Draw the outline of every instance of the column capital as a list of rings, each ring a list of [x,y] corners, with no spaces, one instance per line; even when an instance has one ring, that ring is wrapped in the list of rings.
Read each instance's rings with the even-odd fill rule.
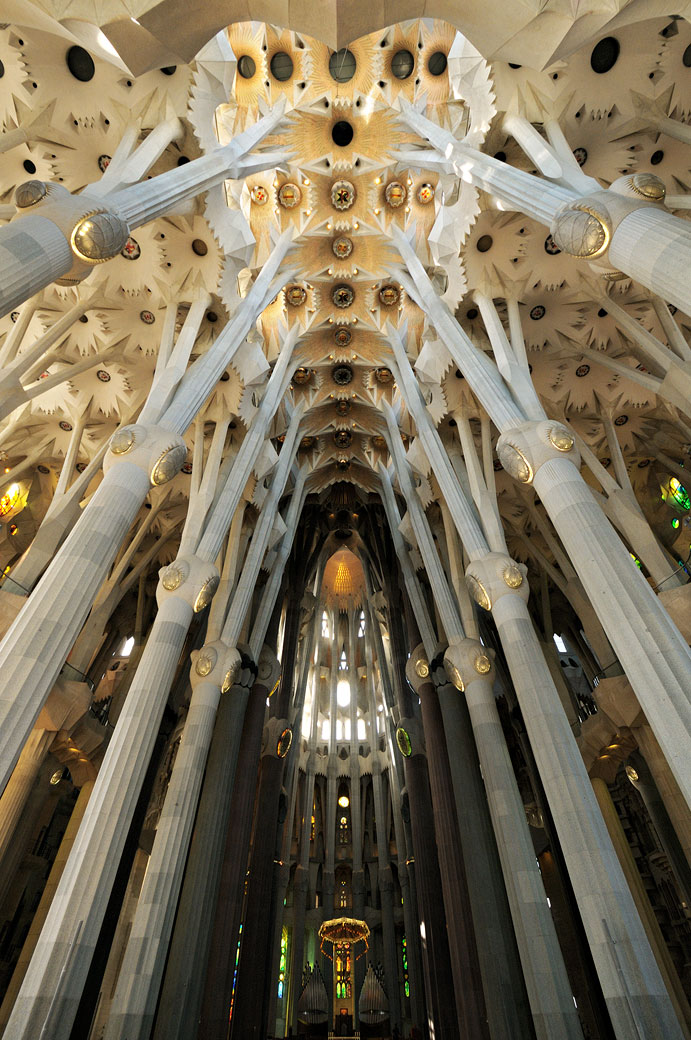
[[[513,478],[522,483],[528,484],[532,483],[537,472],[547,462],[555,459],[568,458],[578,469],[580,465],[580,456],[575,444],[575,439],[569,428],[556,421],[547,419],[526,421],[502,433],[497,443],[497,454],[504,468]]]
[[[562,206],[555,215],[550,228],[555,243],[563,251],[574,257],[598,262],[598,266],[609,268],[607,257],[614,232],[625,217],[637,209],[654,207],[663,210],[666,191],[663,181],[654,174],[642,172],[623,176],[615,180],[610,187],[573,200]]]
[[[459,642],[450,645],[444,653],[444,662],[450,681],[460,692],[464,692],[468,685],[475,680],[488,677],[492,669],[492,662],[487,648],[477,640],[467,638]]]
[[[294,736],[290,721],[286,718],[270,717],[263,729],[261,757],[271,756],[280,759],[285,758],[293,742]]]
[[[236,682],[242,669],[242,658],[239,650],[218,640],[205,645],[199,650],[193,650],[190,655],[192,663],[190,673],[191,686],[193,690],[201,683],[208,682],[218,687],[226,694]]]
[[[269,694],[274,690],[280,679],[281,671],[281,666],[274,649],[265,643],[260,652],[256,667],[256,675],[255,682],[265,688]]]
[[[430,663],[428,659],[423,645],[419,644],[412,652],[406,664],[405,670],[407,678],[413,688],[418,695],[422,686],[426,683],[431,682],[431,672]]]
[[[108,208],[103,198],[91,197],[86,194],[73,195],[61,184],[34,179],[20,184],[15,191],[15,201],[19,220],[28,213],[38,215],[52,222],[65,237],[70,247],[74,260],[72,267],[57,280],[59,284],[76,285],[86,277],[94,267],[118,255],[125,246],[129,237],[129,227],[119,214]]]
[[[471,595],[480,606],[490,611],[498,599],[505,595],[518,595],[527,602],[530,590],[526,579],[527,568],[504,553],[492,552],[480,560],[471,561],[466,570],[466,582]]]
[[[172,597],[184,600],[196,614],[201,612],[210,602],[219,584],[219,575],[215,566],[191,554],[190,556],[180,557],[159,571],[159,581],[156,592],[157,603],[160,609],[164,601]]]
[[[145,472],[153,486],[158,486],[168,482],[179,472],[187,455],[187,448],[184,441],[178,434],[157,425],[131,424],[118,429],[112,436],[103,463],[104,473],[122,460],[133,464]]]

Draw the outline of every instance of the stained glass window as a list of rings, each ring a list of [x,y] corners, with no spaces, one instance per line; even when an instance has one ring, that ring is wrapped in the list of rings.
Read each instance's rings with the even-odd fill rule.
[[[351,964],[351,954],[350,945],[343,943],[338,943],[335,947],[336,993],[337,999],[349,999],[352,995]]]
[[[10,512],[16,505],[19,499],[20,491],[19,485],[13,483],[0,498],[0,516],[3,516]]]
[[[231,998],[229,1012],[229,1022],[232,1018],[234,1007],[234,999],[236,987],[239,963],[240,952],[242,936],[242,924],[239,925],[239,935],[237,943],[235,959],[233,979],[231,993]]]
[[[287,962],[287,954],[288,938],[286,928],[283,928],[281,937],[279,969],[278,992],[278,999],[283,999]]]
[[[407,941],[406,936],[405,935],[403,936],[401,946],[402,944],[402,962],[404,985],[404,992],[407,999],[410,995],[410,989],[408,973]]]
[[[669,485],[671,495],[675,501],[682,509],[687,510],[691,509],[691,500],[686,489],[676,477],[671,477]]]

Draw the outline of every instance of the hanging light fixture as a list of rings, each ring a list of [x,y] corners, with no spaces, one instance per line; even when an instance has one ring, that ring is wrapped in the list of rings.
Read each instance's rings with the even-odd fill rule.
[[[338,801],[338,805],[342,808],[348,808],[350,804],[350,801],[347,784],[343,783],[339,786]]]

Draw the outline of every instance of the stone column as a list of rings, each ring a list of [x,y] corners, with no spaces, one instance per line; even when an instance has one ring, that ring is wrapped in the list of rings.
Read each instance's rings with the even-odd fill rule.
[[[383,825],[387,817],[382,778],[382,771],[378,748],[377,713],[374,678],[374,666],[370,628],[371,621],[366,620],[364,633],[365,647],[366,680],[368,695],[369,719],[369,738],[371,753],[374,808],[377,825],[377,856],[382,918],[382,931],[386,985],[389,1008],[390,1028],[401,1027],[399,970],[398,966],[399,960],[396,943],[393,908],[393,885],[387,829]]]
[[[598,807],[580,755],[537,640],[526,602],[528,593],[521,573],[509,558],[497,553],[472,563],[467,570],[472,593],[493,613],[536,761],[549,803],[613,1026],[618,1037],[680,1038],[681,1031]],[[463,690],[475,673],[488,674],[492,665],[484,650],[464,659],[462,649],[449,648],[445,659],[454,685]]]
[[[72,848],[94,786],[94,781],[88,780],[82,786],[68,823],[26,938],[0,1008],[0,1031],[5,1028],[40,935],[41,931]]]
[[[228,144],[185,165],[102,197],[88,194],[71,195],[62,184],[32,180],[19,185],[14,196],[20,215],[0,231],[0,267],[5,275],[0,293],[0,315],[4,315],[54,281],[69,285],[81,282],[95,266],[119,254],[132,230],[174,209],[180,202],[197,195],[228,178],[275,167],[281,156],[276,153],[251,157],[247,154],[279,125],[285,104],[279,102],[270,113]]]
[[[290,962],[289,992],[287,1024],[297,1033],[297,1004],[301,990],[302,975],[304,964],[304,948],[306,905],[309,883],[309,864],[311,844],[311,822],[314,800],[314,786],[316,767],[316,753],[314,749],[318,718],[317,695],[315,688],[312,712],[311,738],[311,746],[305,767],[305,772],[302,803],[302,823],[299,840],[298,857],[293,883],[293,926]]]
[[[166,794],[144,880],[125,951],[104,1036],[108,1040],[126,1036],[130,1039],[150,1036],[174,917],[202,780],[222,687],[229,691],[233,686],[241,668],[240,652],[217,642],[192,653],[192,694],[185,726]],[[239,729],[226,752],[231,762],[236,761]]]
[[[199,1027],[198,1040],[226,1040],[233,987],[236,948],[240,926],[257,779],[257,766],[260,754],[266,700],[278,674],[278,662],[267,646],[262,658],[255,683],[251,690],[244,720],[223,855],[223,860]]]
[[[425,742],[433,751],[428,761],[436,837],[442,881],[459,1029],[461,1035],[507,1037],[502,1027],[510,1025],[506,1007],[494,1022],[493,1012],[502,1002],[493,985],[494,980],[489,974],[487,935],[482,935],[476,940],[465,859],[458,826],[451,771],[440,705],[430,675],[430,665],[419,646],[411,652],[406,669],[408,679],[420,699]],[[413,640],[419,636],[419,632],[411,632]],[[465,791],[465,799],[473,793]],[[485,1005],[493,1002],[495,1007],[491,1008]],[[487,988],[482,987],[486,977]]]
[[[119,860],[177,664],[193,613],[207,605],[216,575],[213,566],[191,558],[165,568],[158,592],[159,610],[113,738],[106,753],[77,841],[64,871],[5,1033],[8,1040],[32,1040],[45,1028],[55,1040],[67,1040],[77,1010]]]
[[[685,1025],[684,1034],[687,1039],[691,1036],[689,1029],[691,1025],[691,1011],[684,991],[668,950],[658,922],[639,873],[605,780],[598,776],[591,776],[592,786],[617,855],[664,982],[679,1020]]]
[[[188,452],[182,439],[160,428],[146,428],[139,426],[136,435],[123,430],[115,434],[104,465],[105,475],[78,524],[74,527],[43,578],[0,644],[0,667],[2,678],[0,693],[0,786],[6,782],[22,747],[41,710],[44,698],[53,685],[104,577],[152,484],[162,484],[176,474]]]
[[[525,979],[536,1029],[541,1036],[578,1036],[580,1032],[567,980],[536,868],[520,799],[506,751],[502,761],[503,738],[490,682],[478,670],[468,704],[483,768],[488,768],[485,780],[497,841],[505,870],[506,890],[510,900]],[[451,646],[446,653],[447,660],[459,653],[490,664],[479,643],[466,639],[432,537],[430,529],[414,490],[400,444],[394,439],[391,415],[387,413],[392,448],[401,487],[409,507],[411,521]],[[518,994],[511,991],[511,980],[505,979],[506,988],[500,988],[501,978],[491,967],[491,937],[485,949],[484,977],[489,978],[488,987],[498,987],[494,997],[486,993],[491,1030],[516,1027],[519,1023],[514,1002],[521,1006]],[[457,745],[463,730],[457,704],[446,696],[444,726],[449,747]],[[486,936],[488,919],[492,919],[494,940],[500,937],[505,946],[501,958],[506,965],[510,964],[512,939],[502,927],[501,917],[495,913],[486,917],[481,932]],[[470,510],[456,485],[457,501],[453,502],[454,519],[466,536],[469,524],[463,522]],[[468,791],[455,755],[453,777],[458,807],[467,803]],[[419,666],[429,674],[429,664],[418,650],[410,659],[407,669],[411,682],[421,683],[414,670]],[[474,522],[469,540],[472,556],[487,549],[484,537],[478,525]],[[548,973],[532,939],[538,933],[545,947],[550,950]],[[451,486],[447,471],[440,466],[438,472],[444,491]],[[504,815],[509,808],[510,829],[497,811],[501,804]],[[503,1001],[505,1009],[497,1025],[493,1026],[492,1017],[498,1014]],[[390,498],[390,488],[383,478],[384,496]],[[493,721],[492,711],[497,725],[484,728],[486,721]],[[429,450],[436,462],[440,452]]]
[[[639,748],[654,779],[683,850],[688,864],[691,864],[691,819],[687,804],[656,738],[649,724],[645,722],[635,728],[635,733]]]
[[[665,755],[676,780],[691,806],[691,661],[689,649],[675,626],[610,526],[577,469],[579,460],[572,435],[560,424],[548,420],[528,423],[502,434],[496,448],[505,469],[520,482],[532,484],[542,500],[563,543],[579,574]]]
[[[254,675],[252,662],[243,654],[243,668],[238,682],[222,697],[217,716],[179,904],[153,1034],[154,1040],[191,1040],[197,1028],[221,871],[221,862],[237,760],[229,759],[227,749],[236,732],[243,733],[243,717]]]
[[[166,363],[158,370],[138,422],[119,429],[111,438],[104,462],[104,479],[0,645],[0,787],[5,784],[42,705],[88,613],[89,608],[114,559],[120,545],[152,485],[163,485],[178,472],[188,452],[180,434],[185,431],[244,339],[253,322],[275,292],[274,278],[290,242],[282,236],[242,304],[208,351],[187,368],[194,337],[184,327]],[[285,388],[291,355],[298,329],[287,334],[259,410],[237,455],[242,461],[220,493],[199,547],[200,559],[212,560],[216,557],[255,460],[255,455]],[[283,267],[279,279],[291,273]]]
[[[505,1020],[492,1031],[493,1014],[488,1010],[492,1039],[504,1030],[508,1036],[541,1036],[581,1037],[569,990],[544,894],[529,854],[532,849],[523,812],[511,805],[510,792],[504,789],[507,831],[518,832],[504,863],[500,858],[489,808],[491,782],[497,778],[489,769],[489,778],[480,762],[467,704],[448,680],[440,655],[435,663],[434,674],[452,768],[452,775],[460,832],[465,835],[466,847],[471,850],[467,863],[468,883],[476,933],[484,962],[490,967],[483,972],[488,1002],[495,998]],[[545,972],[536,979],[536,966],[540,963],[538,949],[548,952],[549,974]],[[482,702],[495,704],[491,683],[483,680]],[[513,914],[507,888],[521,878],[521,893],[513,898]],[[530,928],[529,935],[523,935],[519,953],[515,931]],[[529,851],[521,847],[522,830],[530,845]],[[503,743],[501,726],[492,738]],[[531,1001],[528,995],[526,977],[531,976]],[[554,1024],[548,1027],[543,1020],[550,1014]]]
[[[394,706],[392,684],[384,649],[380,624],[373,611],[367,606],[365,610],[367,619],[366,636],[372,634],[386,711],[384,718],[388,759],[388,787],[391,799],[398,860],[398,875],[402,893],[404,924],[408,955],[408,970],[412,1024],[422,1024],[424,1020],[424,987],[420,948],[417,909],[418,904],[414,874],[415,866],[409,818],[404,824],[401,807],[401,794],[403,771],[400,757],[396,757],[394,730],[391,713]],[[369,603],[372,598],[372,588],[369,573],[366,567],[365,574]],[[396,964],[401,955],[397,952]]]
[[[11,841],[17,824],[22,815],[26,802],[56,733],[35,727],[33,728],[0,799],[0,861],[4,855]]]
[[[288,591],[286,606],[286,621],[283,640],[280,684],[271,702],[270,717],[265,727],[256,799],[256,807],[249,875],[233,1024],[233,1034],[241,1040],[255,1029],[260,1036],[266,1032],[270,1002],[267,988],[274,983],[269,974],[271,959],[270,947],[271,925],[266,903],[267,895],[274,891],[274,862],[278,857],[277,815],[287,749],[282,751],[281,734],[291,727],[288,720],[299,631],[300,612],[299,607],[303,582],[298,581]]]
[[[524,213],[549,226],[559,248],[577,257],[590,260],[603,270],[618,269],[686,312],[689,308],[690,292],[684,273],[691,264],[691,232],[686,221],[664,210],[665,185],[655,174],[643,172],[616,178],[608,189],[582,192],[525,172],[457,141],[450,132],[433,123],[402,97],[400,103],[402,121],[430,142],[445,157],[434,156],[434,164],[500,199],[508,209]],[[552,153],[550,169],[562,168]],[[414,152],[399,155],[413,162]],[[545,154],[550,149],[544,141]]]
[[[439,897],[442,890],[441,874],[437,855],[432,802],[420,723],[413,716],[413,707],[405,672],[407,653],[403,636],[400,595],[396,593],[396,573],[385,576],[393,678],[400,720],[400,728],[405,729],[410,741],[410,753],[402,754],[411,823],[419,915],[417,927],[420,936],[428,1016],[434,1027],[436,1035],[453,1040],[459,1037],[456,1010],[449,998],[454,988],[443,903]]]
[[[193,655],[192,696],[186,723],[158,827],[145,880],[133,925],[105,1035],[107,1039],[148,1037],[151,1028],[190,837],[221,691],[233,685],[241,666],[240,654],[235,646],[248,601],[245,592],[254,587],[293,459],[301,413],[296,409],[272,481],[271,490],[265,499],[236,590],[229,617],[236,620],[224,627],[223,636],[233,641],[232,647],[220,640],[206,644],[200,653]],[[286,537],[291,544],[300,507],[305,474],[302,470],[294,491]],[[227,752],[230,759],[236,759],[240,734],[238,729]],[[236,599],[242,600],[245,609],[234,610]]]
[[[691,805],[691,657],[687,644],[636,566],[578,472],[579,459],[571,432],[559,423],[549,420],[527,419],[501,377],[498,368],[472,344],[433,289],[428,276],[404,235],[395,233],[396,241],[413,277],[400,273],[401,283],[425,311],[466,378],[469,385],[502,433],[496,448],[505,470],[521,483],[531,484],[542,500],[622,665],[626,667],[631,683],[681,787]],[[465,545],[471,557],[476,552],[477,538],[473,530],[473,544]],[[395,329],[388,331],[396,350]],[[402,376],[407,366],[401,365]]]

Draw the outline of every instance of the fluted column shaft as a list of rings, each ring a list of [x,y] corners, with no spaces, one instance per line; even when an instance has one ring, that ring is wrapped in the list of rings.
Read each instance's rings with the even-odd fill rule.
[[[532,1036],[533,1027],[538,1038],[583,1040],[540,879],[523,809],[514,780],[515,803],[503,802],[509,826],[500,837],[505,838],[510,831],[519,831],[519,843],[512,842],[501,859],[489,808],[494,792],[495,802],[512,791],[492,792],[493,772],[486,770],[483,757],[478,762],[479,746],[463,696],[446,680],[437,689],[446,735],[460,832],[464,835],[467,859],[466,870],[480,956],[492,1039]],[[512,882],[519,887],[526,907],[517,899],[512,906],[508,890]],[[533,925],[528,937],[517,947],[518,930],[525,924]],[[511,768],[497,715],[497,730],[491,734],[505,749],[507,766]],[[483,680],[485,701],[494,699],[491,681]],[[521,836],[530,849],[519,858]],[[546,1028],[545,1018],[554,1020]]]
[[[480,960],[484,951],[478,950],[468,885],[468,879],[457,820],[451,771],[439,701],[433,683],[429,680],[419,684],[417,690],[421,703],[425,741],[431,752],[427,759],[434,814],[435,830],[446,912],[451,961],[454,971],[454,989],[461,1033],[479,1037],[490,1036]]]
[[[58,885],[75,840],[94,786],[94,781],[89,780],[83,784],[64,833],[40,900],[32,921],[0,1009],[0,1030],[4,1029],[9,1017],[35,948]]]
[[[198,1040],[226,1040],[235,962],[236,947],[241,919],[246,871],[252,825],[254,802],[266,700],[269,692],[261,681],[256,681],[250,693],[245,714],[227,829],[219,889],[198,1036]]]
[[[679,785],[691,806],[691,660],[688,647],[656,596],[628,556],[623,557],[621,543],[571,460],[567,458],[552,458],[537,469],[533,482],[600,618]]]
[[[600,777],[591,777],[593,789],[605,823],[635,903],[652,950],[676,1012],[681,1022],[685,1023],[684,1035],[688,1038],[691,1021],[691,1011],[684,991],[668,950],[657,919],[634,859],[606,781]]]
[[[3,273],[2,288],[0,292],[0,314],[5,315],[33,296],[52,281],[65,275],[73,265],[74,257],[68,241],[60,229],[51,220],[32,213],[16,223],[12,223],[3,228],[0,243],[0,269]]]
[[[68,1040],[131,819],[149,761],[167,697],[193,613],[192,604],[180,595],[171,594],[164,596],[116,729],[99,773],[80,831],[62,876],[5,1034],[7,1040],[34,1040],[47,1024],[51,1040]]]
[[[590,785],[582,760],[541,651],[523,597],[508,591],[493,602],[493,616],[501,639],[533,751],[553,817],[615,1032],[621,1040],[681,1037],[681,1031]]]
[[[55,732],[34,728],[29,736],[0,800],[0,861],[4,857],[35,781],[55,736]]]
[[[608,253],[609,260],[612,265],[684,311],[688,311],[691,301],[687,274],[691,264],[691,232],[686,221],[660,209],[651,207],[643,207],[633,211],[623,218],[614,231]]]
[[[50,569],[41,580],[0,644],[0,787],[4,786],[40,712],[44,700],[53,685],[100,586],[151,485],[149,475],[140,467],[123,460],[108,471],[81,518],[57,554]]]
[[[530,484],[541,499],[608,636],[682,790],[691,806],[691,656],[686,643],[609,523],[578,470],[578,458],[570,433],[556,422],[527,420],[494,365],[473,345],[435,292],[420,262],[403,235],[395,238],[413,276],[401,275],[402,283],[426,312],[475,394],[502,433],[496,448],[504,466],[520,482]],[[483,555],[476,552],[478,522],[472,517],[458,529],[471,558]],[[440,482],[444,474],[443,459],[438,470],[429,436],[424,443]],[[416,407],[420,433],[430,426]],[[408,405],[415,408],[415,394],[408,394]],[[400,365],[404,379],[409,369],[407,362]],[[559,449],[552,438],[563,445]]]
[[[106,1040],[148,1038],[153,1020],[199,795],[221,692],[218,682],[204,681],[194,686],[186,721],[156,832],[155,840],[131,929],[105,1034]],[[240,735],[237,728],[226,751],[231,763],[236,761]]]
[[[237,730],[241,735],[249,692],[244,686],[236,685],[222,699],[218,711],[188,858],[156,1019],[153,1040],[190,1040],[196,1034],[221,873],[222,857],[237,763],[227,757],[227,749]]]
[[[439,896],[442,886],[426,757],[419,751],[404,759],[404,773],[409,805],[419,917],[416,926],[420,940],[428,1017],[434,1024],[435,1034],[447,1040],[458,1040],[459,1034],[455,1007],[449,997],[453,990],[453,980],[443,903]],[[395,574],[385,576],[385,591],[387,597],[393,684],[400,714],[404,719],[412,714],[412,699],[405,673],[407,655],[400,612],[401,604]]]
[[[492,684],[486,678],[467,683],[464,695],[447,686],[441,693],[451,720],[457,707],[451,703],[452,698],[465,697],[472,727],[509,903],[537,1037],[558,1040],[568,1037],[580,1040],[582,1033],[572,1000],[571,991],[536,861],[533,845],[497,710]],[[463,800],[463,787],[456,789],[456,797]]]

